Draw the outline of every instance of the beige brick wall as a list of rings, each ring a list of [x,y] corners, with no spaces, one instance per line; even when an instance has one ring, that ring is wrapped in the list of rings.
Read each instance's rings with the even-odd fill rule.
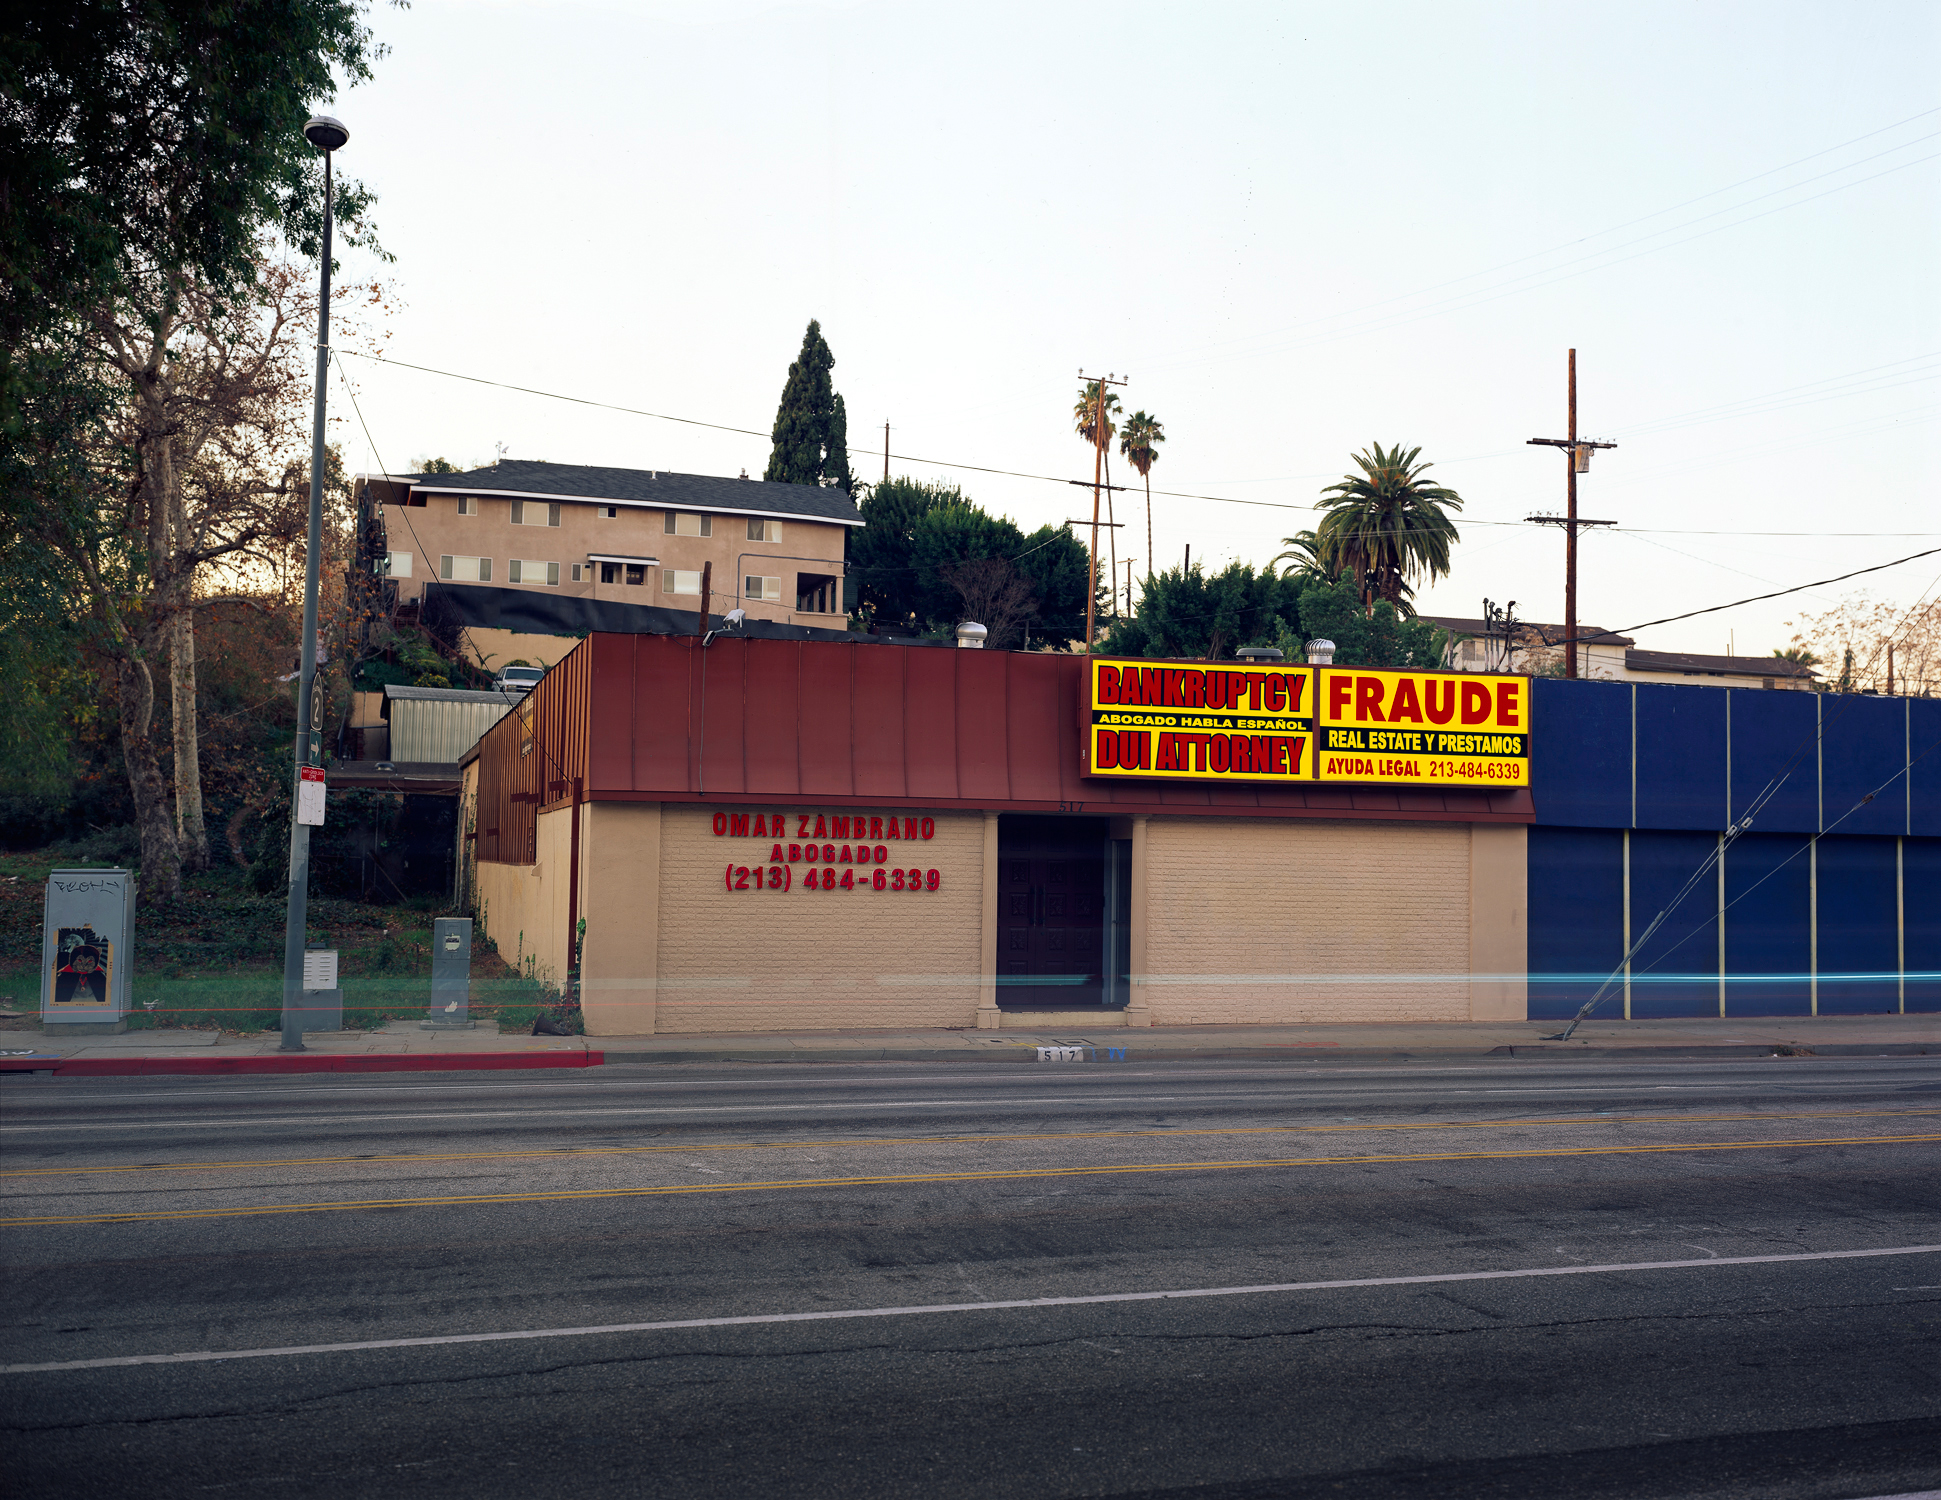
[[[1145,957],[1151,1025],[1323,1022],[1462,1021],[1470,1018],[1471,831],[1468,825],[1248,819],[1152,819],[1147,826]]]
[[[764,867],[775,839],[714,835],[712,807],[665,805],[661,811],[658,958],[654,1029],[679,1032],[755,1031],[916,1026],[970,1026],[975,1023],[981,980],[984,817],[979,813],[935,815],[935,837],[914,843],[883,841],[890,857],[883,869],[937,868],[942,876],[938,892],[807,890],[804,877],[823,864],[794,863],[790,891],[728,890],[724,877],[730,864]],[[786,806],[792,834],[800,814],[830,813],[807,804]],[[720,810],[773,813],[769,807]],[[859,867],[837,863],[838,876]]]
[[[526,866],[479,861],[476,918],[479,929],[494,941],[503,961],[557,988],[563,983],[567,966],[568,874],[571,828],[569,809],[541,813],[537,820],[536,863]]]
[[[660,803],[590,803],[584,833],[581,908],[586,924],[581,992],[582,1012],[587,1033],[594,1036],[645,1035],[656,1031],[661,815]]]

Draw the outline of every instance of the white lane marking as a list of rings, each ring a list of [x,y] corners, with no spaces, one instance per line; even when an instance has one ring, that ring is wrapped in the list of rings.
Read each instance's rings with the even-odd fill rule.
[[[1631,1272],[1795,1263],[1941,1253],[1941,1244],[1721,1258],[1452,1273],[960,1303],[751,1315],[351,1342],[228,1351],[202,1351],[0,1366],[0,1375],[207,1362],[345,1352],[681,1330],[1175,1300]]]
[[[652,1115],[706,1115],[845,1110],[1030,1108],[1049,1104],[1142,1106],[1157,1104],[1247,1102],[1324,1103],[1358,1095],[1330,1091],[1325,1095],[1226,1092],[1188,1095],[1068,1096],[957,1099],[849,1100],[824,1103],[742,1104],[715,1106],[644,1106],[595,1109],[520,1109],[409,1114],[317,1115],[206,1120],[189,1117],[142,1117],[143,1129],[238,1129],[269,1125],[328,1125],[445,1120],[529,1119],[546,1116],[577,1118]],[[1637,1088],[1615,1085],[1601,1089],[1447,1090],[1438,1092],[1441,1099],[1483,1092],[1494,1098],[1509,1095],[1541,1099],[1569,1093],[1634,1094]],[[0,1135],[113,1130],[126,1132],[129,1120],[31,1125],[0,1123]],[[1687,1092],[1716,1093],[1716,1085],[1678,1086]],[[1896,1088],[1900,1085],[1851,1083],[1844,1088]]]

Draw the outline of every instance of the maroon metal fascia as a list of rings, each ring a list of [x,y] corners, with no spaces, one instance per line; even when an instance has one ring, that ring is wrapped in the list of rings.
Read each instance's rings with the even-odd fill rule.
[[[1081,656],[738,638],[719,634],[704,651],[698,638],[594,633],[574,653],[572,708],[587,715],[584,726],[561,726],[563,740],[584,747],[587,800],[685,802],[813,802],[835,806],[958,808],[997,811],[1531,823],[1535,807],[1528,789],[1496,791],[1369,786],[1207,786],[1085,777],[1081,774],[1077,703],[1086,662]]]

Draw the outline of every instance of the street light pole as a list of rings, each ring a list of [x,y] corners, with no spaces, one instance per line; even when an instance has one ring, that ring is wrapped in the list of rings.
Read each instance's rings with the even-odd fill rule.
[[[282,1018],[280,1052],[303,1052],[303,958],[307,933],[307,895],[310,827],[298,819],[303,768],[316,765],[317,750],[312,700],[316,680],[323,480],[326,457],[325,428],[332,237],[333,153],[347,142],[348,132],[339,120],[321,115],[306,122],[304,136],[325,155],[325,208],[322,243],[320,296],[303,615],[292,789],[292,813]]]

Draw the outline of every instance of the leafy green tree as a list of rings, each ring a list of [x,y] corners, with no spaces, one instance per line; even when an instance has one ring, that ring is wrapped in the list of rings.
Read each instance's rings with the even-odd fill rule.
[[[181,476],[174,462],[175,429],[155,416],[154,384],[190,305],[200,302],[213,320],[254,303],[263,240],[278,234],[308,257],[321,251],[323,160],[301,135],[303,119],[333,98],[337,81],[364,82],[379,55],[357,0],[145,0],[139,3],[28,7],[0,33],[0,395],[0,521],[32,540],[33,562],[70,606],[85,602],[98,652],[116,679],[120,735],[140,839],[144,893],[171,898],[179,889],[183,850],[169,814],[169,787],[153,742],[157,664],[180,653],[197,561],[183,561]],[[372,245],[371,196],[354,182],[338,187],[335,206],[346,243]],[[122,334],[142,331],[149,358],[134,359]]]
[[[923,621],[923,600],[917,581],[914,547],[915,526],[934,508],[968,503],[956,485],[898,477],[872,486],[858,507],[865,526],[850,529],[847,545],[847,573],[857,581],[858,625],[920,629]]]
[[[22,5],[0,32],[0,303],[0,431],[17,431],[27,383],[53,374],[30,358],[38,338],[70,325],[135,279],[181,272],[224,293],[249,281],[264,227],[275,227],[305,256],[317,255],[322,221],[322,161],[299,133],[304,119],[335,96],[336,82],[365,83],[383,52],[362,20],[368,6],[356,0],[144,0],[140,3]],[[340,226],[352,244],[367,236],[370,195],[356,182],[341,181],[335,193]]]
[[[1148,577],[1154,574],[1154,550],[1150,486],[1150,470],[1159,457],[1158,446],[1166,440],[1163,426],[1156,417],[1142,410],[1134,413],[1125,420],[1120,439],[1120,450],[1140,475],[1145,485],[1148,540]]]
[[[849,465],[846,432],[846,412],[841,396],[834,391],[831,374],[835,361],[816,320],[809,321],[799,356],[790,366],[772,431],[772,452],[764,477],[766,481],[833,486],[853,495],[855,486]]]
[[[872,486],[859,507],[866,525],[849,533],[848,573],[857,580],[859,607],[855,624],[913,631],[947,631],[964,618],[976,618],[994,631],[990,646],[1023,645],[1025,636],[1062,645],[1083,633],[1087,562],[1084,548],[1066,527],[1043,527],[1026,537],[1010,519],[988,515],[952,484],[900,477]],[[980,618],[999,603],[1014,617],[1016,639],[997,622]],[[1029,601],[1015,598],[1008,569],[1028,586]],[[995,560],[1007,564],[1004,570],[969,566]]]
[[[962,564],[980,560],[1011,559],[1024,550],[1024,538],[1018,527],[1007,518],[991,516],[969,501],[961,500],[931,508],[912,528],[911,551],[919,616],[934,627],[952,627],[964,617],[960,612],[961,596],[952,576]]]
[[[1045,526],[1023,538],[1023,551],[1014,559],[1017,568],[1031,583],[1036,593],[1037,607],[1030,629],[1035,643],[1062,652],[1083,639],[1086,608],[1086,594],[1091,573],[1087,549],[1067,525]]]
[[[1372,614],[1376,601],[1384,599],[1405,615],[1411,613],[1412,582],[1424,576],[1432,581],[1449,573],[1451,547],[1460,537],[1444,508],[1461,510],[1463,501],[1455,491],[1428,483],[1422,478],[1431,465],[1417,462],[1421,450],[1371,444],[1368,451],[1353,456],[1361,475],[1352,474],[1322,491],[1328,513],[1317,529],[1319,559],[1328,572],[1357,579],[1364,608]]]
[[[1336,643],[1335,664],[1386,669],[1433,669],[1440,666],[1448,633],[1424,620],[1400,612],[1387,600],[1377,601],[1372,609],[1365,605],[1354,578],[1346,575],[1330,584],[1309,584],[1299,595],[1298,630],[1288,618],[1276,643],[1290,660],[1304,660],[1307,640],[1328,638]]]
[[[1102,649],[1114,654],[1205,659],[1229,657],[1243,644],[1272,644],[1285,630],[1298,627],[1302,583],[1237,562],[1210,576],[1197,566],[1172,569],[1146,578],[1135,617],[1116,623]]]

